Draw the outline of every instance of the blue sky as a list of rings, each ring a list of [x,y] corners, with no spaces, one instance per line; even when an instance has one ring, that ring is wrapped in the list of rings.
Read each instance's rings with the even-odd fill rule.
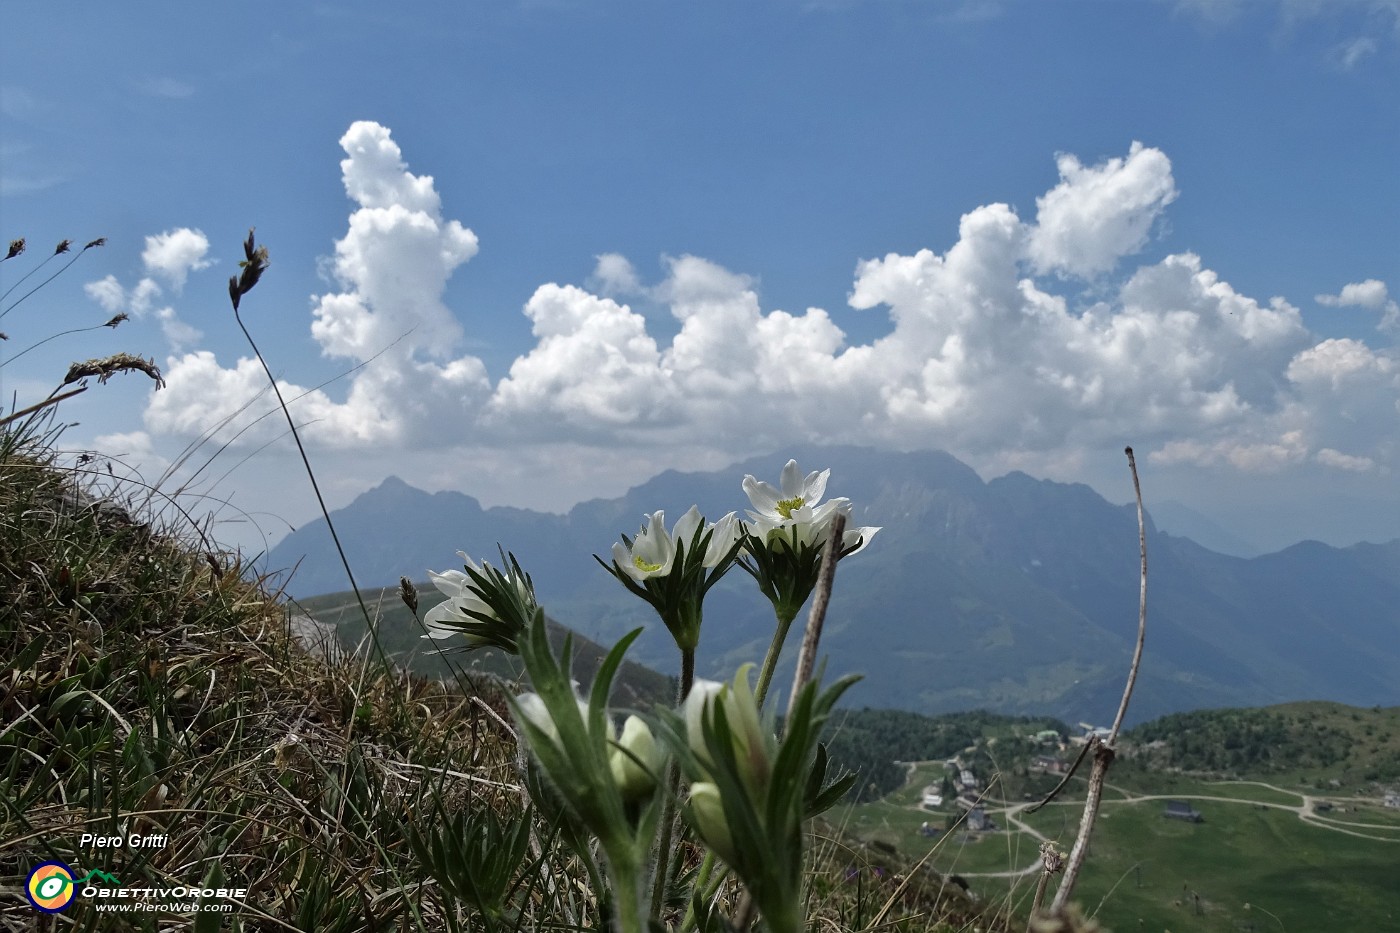
[[[556,3],[465,4],[26,5],[7,8],[0,46],[0,236],[29,238],[30,252],[0,267],[2,291],[66,237],[109,241],[0,321],[2,361],[55,331],[132,313],[122,328],[58,339],[0,369],[6,401],[42,398],[72,360],[124,349],[154,357],[171,381],[159,394],[128,376],[65,405],[66,445],[121,454],[153,476],[221,417],[234,419],[188,461],[187,471],[229,442],[194,487],[232,502],[222,534],[256,550],[314,511],[272,418],[232,437],[249,418],[235,412],[262,384],[229,312],[224,284],[251,225],[274,260],[244,313],[281,380],[306,390],[374,358],[297,407],[334,505],[396,473],[417,486],[461,489],[486,501],[561,510],[581,498],[613,494],[665,467],[708,468],[811,439],[952,450],[989,477],[1010,469],[1090,483],[1115,501],[1129,498],[1120,447],[1138,447],[1150,492],[1181,501],[1267,548],[1310,536],[1340,544],[1400,536],[1400,321],[1400,2],[1092,2]]]

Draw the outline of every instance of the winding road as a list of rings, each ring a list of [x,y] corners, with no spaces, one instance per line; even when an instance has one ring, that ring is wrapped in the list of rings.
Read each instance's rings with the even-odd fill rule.
[[[1347,826],[1387,831],[1383,825],[1344,821],[1319,815],[1314,808],[1323,798],[1288,790],[1258,781],[1221,781],[1216,783],[1237,786],[1258,786],[1282,795],[1299,798],[1301,802],[1296,805],[1237,797],[1184,794],[1135,794],[1127,789],[1106,783],[1105,788],[1122,796],[1103,799],[1101,812],[1113,805],[1163,800],[1202,801],[1242,805],[1293,812],[1304,823],[1359,838],[1400,844],[1400,826],[1389,827],[1393,835],[1377,835],[1360,832]],[[1053,841],[1021,819],[1020,815],[1037,802],[1009,804],[988,798],[983,806],[989,816],[998,817],[1007,825],[1041,842]],[[1033,875],[1041,870],[1042,864],[1037,852],[1030,864],[1021,869],[993,872],[959,872],[963,878],[1009,878]],[[1049,806],[1082,807],[1083,801],[1052,802]],[[915,775],[915,763],[908,763],[910,779]],[[908,808],[925,812],[922,807],[910,804]],[[1363,802],[1381,803],[1369,799]]]

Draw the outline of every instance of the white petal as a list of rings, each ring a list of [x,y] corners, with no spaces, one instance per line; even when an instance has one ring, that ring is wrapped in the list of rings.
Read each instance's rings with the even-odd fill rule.
[[[439,573],[429,570],[428,573],[431,581],[438,590],[449,597],[454,597],[460,594],[470,581],[466,574],[461,571],[449,570]]]
[[[690,747],[703,757],[709,757],[705,751],[702,730],[702,723],[705,710],[724,688],[724,683],[697,678],[693,681],[691,689],[684,702],[682,711],[687,730],[687,736]]]
[[[613,543],[612,550],[614,564],[635,581],[640,582],[648,576],[636,566],[632,553],[622,542]]]
[[[741,529],[734,512],[730,512],[719,520],[712,528],[711,539],[704,560],[704,566],[713,567],[717,565],[738,539]]]
[[[760,481],[751,475],[745,475],[742,485],[743,490],[747,495],[755,509],[762,513],[776,514],[777,504],[781,497],[777,489],[768,483]]]
[[[697,506],[693,505],[676,523],[672,536],[674,540],[682,543],[686,548],[690,547],[696,532],[701,527],[703,520]]]
[[[789,460],[782,471],[780,479],[780,487],[782,494],[782,499],[792,499],[802,497],[805,490],[806,482],[795,460]]]
[[[859,541],[860,546],[846,556],[854,555],[865,549],[875,535],[882,527],[862,527],[851,530],[847,530],[843,536],[842,549],[850,548]]]
[[[542,698],[534,693],[525,693],[516,698],[519,713],[527,721],[531,723],[557,741],[558,737],[557,729]]]

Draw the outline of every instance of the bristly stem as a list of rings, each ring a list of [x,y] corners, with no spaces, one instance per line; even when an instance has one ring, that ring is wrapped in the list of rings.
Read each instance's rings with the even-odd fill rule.
[[[1106,741],[1090,738],[1094,756],[1085,803],[1078,834],[1066,865],[1064,878],[1051,905],[1050,913],[1055,916],[1062,911],[1071,895],[1079,873],[1087,856],[1088,846],[1101,800],[1107,770],[1115,756],[1116,740],[1135,685],[1145,640],[1147,577],[1147,560],[1144,511],[1140,484],[1132,448],[1125,449],[1132,476],[1137,506],[1140,553],[1140,590],[1138,635],[1126,685],[1115,720]]]
[[[651,895],[651,917],[659,916],[663,908],[670,867],[672,845],[676,835],[680,771],[678,763],[673,761],[668,769],[666,787],[666,796],[660,820],[659,837],[653,866],[654,874]],[[677,709],[682,707],[692,688],[694,677],[695,653],[694,648],[681,648],[681,674],[678,688]]]
[[[784,618],[781,614],[777,615],[775,632],[761,668],[755,689],[755,700],[759,710],[763,708],[775,669],[789,630],[797,610],[793,610],[793,615]]]

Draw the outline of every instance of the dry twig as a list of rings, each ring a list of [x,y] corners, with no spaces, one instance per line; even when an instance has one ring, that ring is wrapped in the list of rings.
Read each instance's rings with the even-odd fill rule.
[[[1131,471],[1136,499],[1140,552],[1140,598],[1138,635],[1127,681],[1121,702],[1107,740],[1090,739],[1094,757],[1084,809],[1078,833],[1065,870],[1065,876],[1049,909],[1052,916],[1063,912],[1087,855],[1088,845],[1100,804],[1107,770],[1116,754],[1116,741],[1136,682],[1145,639],[1147,576],[1147,561],[1144,511],[1139,480],[1132,447],[1126,447],[1125,451]]]

